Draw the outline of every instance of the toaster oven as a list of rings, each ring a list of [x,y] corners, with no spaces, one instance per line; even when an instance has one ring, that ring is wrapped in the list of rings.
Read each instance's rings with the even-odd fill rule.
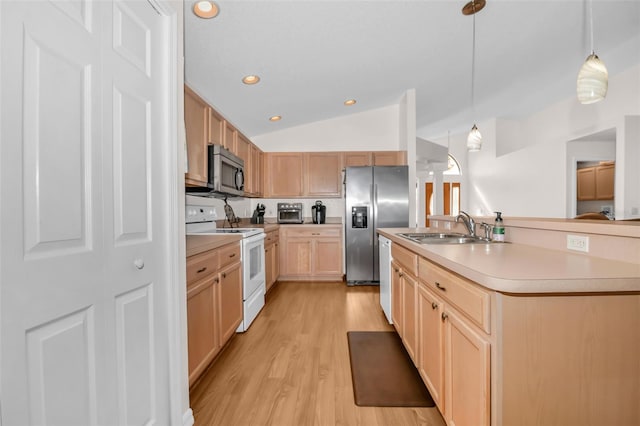
[[[303,219],[303,210],[302,203],[277,203],[277,217],[278,223],[283,224],[302,224],[304,220]]]

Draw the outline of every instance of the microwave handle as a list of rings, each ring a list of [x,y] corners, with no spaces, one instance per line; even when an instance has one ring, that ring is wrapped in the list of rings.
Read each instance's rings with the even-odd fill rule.
[[[238,168],[237,170],[236,168],[235,182],[237,191],[238,190],[243,190],[244,188],[244,174],[242,169]]]

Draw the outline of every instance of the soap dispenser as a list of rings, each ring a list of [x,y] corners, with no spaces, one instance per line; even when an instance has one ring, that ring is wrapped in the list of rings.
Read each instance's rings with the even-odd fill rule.
[[[494,241],[503,242],[505,241],[505,230],[502,217],[501,216],[502,212],[494,212],[497,216],[496,215],[495,223],[493,229],[493,239]]]

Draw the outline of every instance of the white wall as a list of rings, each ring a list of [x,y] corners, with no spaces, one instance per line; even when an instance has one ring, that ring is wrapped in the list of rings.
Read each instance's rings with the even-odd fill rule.
[[[634,67],[610,78],[607,98],[601,102],[590,105],[580,105],[574,96],[551,106],[535,114],[518,120],[498,118],[477,123],[483,137],[483,146],[481,152],[471,153],[466,152],[466,134],[451,135],[450,151],[461,164],[463,172],[462,185],[462,208],[472,214],[484,215],[496,210],[504,211],[505,216],[567,217],[567,198],[572,184],[567,178],[567,142],[611,128],[617,128],[616,157],[616,218],[640,217],[640,172],[640,86],[640,65]],[[446,146],[445,138],[431,140]]]
[[[335,151],[364,150],[373,151],[400,150],[399,131],[399,105],[393,105],[383,108],[357,113],[351,115],[295,127],[256,136],[250,139],[265,152]]]

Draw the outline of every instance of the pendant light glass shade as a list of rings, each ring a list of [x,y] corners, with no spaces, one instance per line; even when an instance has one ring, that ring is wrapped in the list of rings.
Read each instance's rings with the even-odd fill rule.
[[[474,124],[468,136],[467,141],[467,147],[468,151],[480,151],[482,143],[482,136],[478,129],[476,125]]]
[[[608,72],[603,62],[593,53],[587,57],[585,62],[580,69],[577,80],[577,96],[580,103],[585,104],[591,104],[599,101],[605,98],[608,90]]]

